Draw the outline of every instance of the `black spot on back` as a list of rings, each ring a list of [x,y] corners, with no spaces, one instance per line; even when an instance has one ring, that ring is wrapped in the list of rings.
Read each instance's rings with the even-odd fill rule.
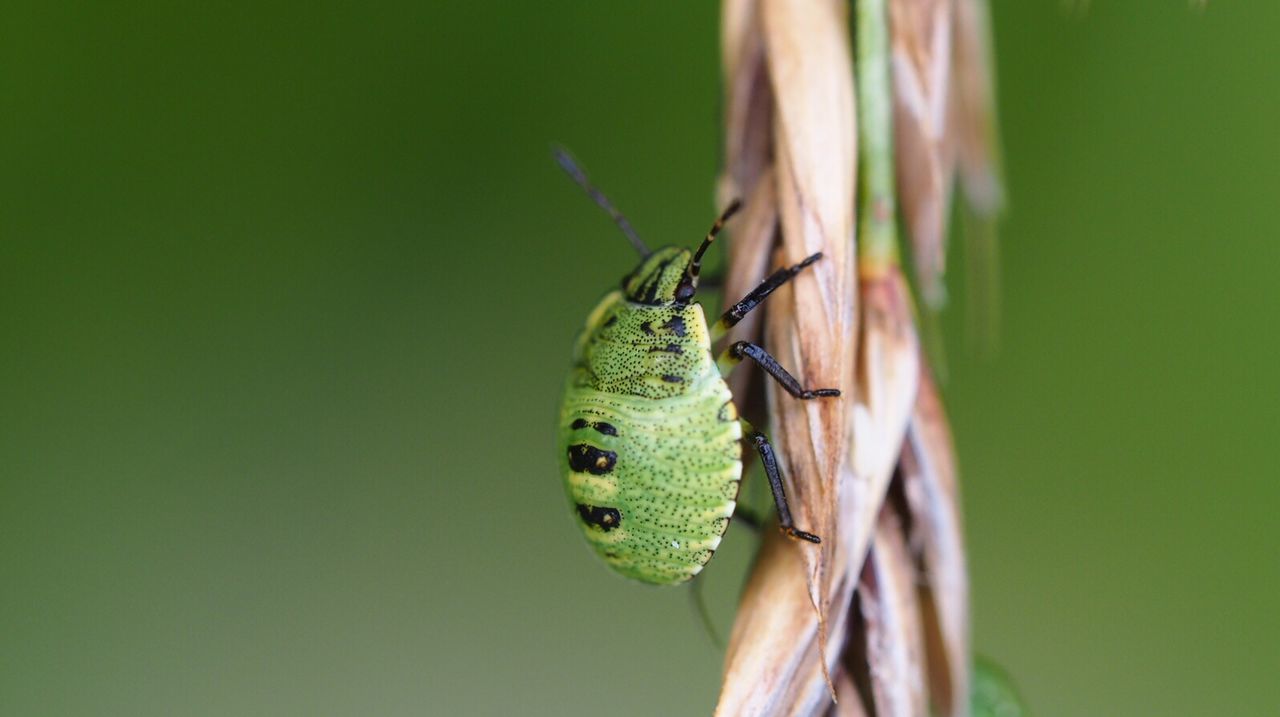
[[[683,349],[678,344],[670,343],[663,347],[649,347],[649,353],[659,352],[672,353],[672,354],[681,355],[683,354]]]
[[[602,422],[595,422],[591,424],[594,429],[603,435],[612,436],[617,436],[618,434],[616,427],[609,423],[601,421]]]
[[[603,475],[611,472],[616,464],[617,456],[616,452],[604,450],[584,443],[569,446],[568,451],[569,465],[574,472],[585,472],[595,475]]]
[[[656,335],[651,325],[651,321],[645,321],[640,324],[641,331],[648,335]]]
[[[668,321],[663,324],[663,327],[668,329],[678,337],[682,337],[686,336],[687,327],[682,317],[678,316],[673,316]]]
[[[570,430],[581,430],[590,427],[602,435],[611,436],[617,436],[618,432],[616,427],[608,422],[600,421],[589,421],[581,417],[574,420],[570,425]]]
[[[610,507],[592,506],[579,503],[576,507],[580,517],[585,523],[602,528],[606,532],[615,529],[620,525],[621,519],[620,512],[615,508]]]
[[[669,383],[682,383],[685,381],[682,377],[674,375],[665,374],[661,376],[662,380]]]

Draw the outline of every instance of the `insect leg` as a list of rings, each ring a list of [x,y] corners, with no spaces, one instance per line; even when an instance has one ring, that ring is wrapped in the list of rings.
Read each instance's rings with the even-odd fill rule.
[[[822,253],[818,252],[808,257],[798,264],[777,270],[743,298],[727,310],[711,329],[711,338],[713,342],[721,337],[731,328],[739,322],[775,290],[793,278],[801,271],[822,257]]]
[[[818,536],[795,527],[784,490],[780,472],[772,446],[767,437],[753,428],[746,420],[741,420],[744,436],[755,448],[759,454],[770,485],[778,512],[780,530],[790,537],[817,544],[822,542]]]
[[[724,641],[716,630],[702,594],[702,580],[696,576],[690,583],[690,595],[695,616],[700,622],[709,638],[716,647],[724,650]]]
[[[825,388],[821,389],[806,389],[763,348],[750,342],[739,341],[727,348],[716,361],[722,375],[726,375],[744,358],[750,358],[773,378],[792,396],[799,399],[810,399],[824,397],[837,397],[841,395],[840,389]]]

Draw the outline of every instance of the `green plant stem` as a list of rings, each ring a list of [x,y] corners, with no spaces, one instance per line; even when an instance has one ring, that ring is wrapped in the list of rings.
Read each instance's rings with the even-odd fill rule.
[[[859,169],[860,205],[858,250],[860,274],[866,278],[880,277],[899,264],[899,249],[897,240],[892,131],[892,104],[886,0],[856,0],[856,62],[860,165]]]

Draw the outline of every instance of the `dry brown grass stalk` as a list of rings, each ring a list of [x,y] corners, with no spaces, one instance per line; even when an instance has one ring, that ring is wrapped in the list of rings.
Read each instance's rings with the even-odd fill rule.
[[[926,370],[922,370],[920,385],[900,463],[900,471],[906,511],[910,517],[909,543],[918,565],[922,612],[927,652],[931,695],[941,714],[962,714],[968,709],[970,684],[969,587],[953,447],[950,431],[936,386]]]
[[[936,309],[945,302],[945,226],[952,157],[945,144],[950,109],[952,21],[954,3],[950,0],[894,0],[889,3],[891,16],[894,116],[896,139],[899,195],[907,228],[913,245],[917,277],[925,304]]]
[[[770,352],[814,385],[853,386],[856,327],[856,257],[853,243],[856,143],[851,55],[846,5],[832,0],[798,3],[785,0],[725,3],[725,49],[730,123],[722,192],[742,196],[764,178],[772,179],[778,219],[779,243],[770,259],[775,265],[792,264],[819,250],[825,259],[774,295],[766,319]],[[840,401],[799,402],[769,393],[773,432],[788,479],[787,487],[796,521],[825,537],[822,546],[802,547],[771,536],[744,594],[744,604],[759,605],[756,610],[740,610],[727,656],[727,675],[755,676],[766,668],[783,679],[762,693],[755,679],[726,679],[718,713],[728,715],[766,713],[829,702],[828,673],[837,654],[825,650],[826,636],[841,631],[856,578],[849,575],[844,520],[837,515],[850,471],[849,419],[856,392],[847,390]],[[750,262],[735,248],[731,258],[731,274]],[[825,620],[833,609],[840,620]]]
[[[849,4],[839,0],[724,0],[722,19],[726,102],[725,165],[720,179],[719,198],[746,197],[746,210],[733,224],[726,296],[743,295],[771,270],[821,250],[825,258],[772,296],[763,319],[740,323],[733,339],[764,337],[768,349],[807,384],[841,386],[845,394],[837,401],[797,401],[767,386],[768,406],[796,522],[824,537],[821,546],[794,543],[770,531],[744,591],[728,649],[718,715],[879,715],[967,714],[969,667],[967,580],[949,429],[920,350],[911,291],[893,250],[892,166],[886,196],[867,194],[861,211],[882,229],[874,262],[855,240],[859,209],[859,136],[854,77]],[[954,169],[958,164],[989,212],[998,207],[998,177],[986,60],[982,0],[890,0],[899,193],[925,292],[940,290],[944,262],[945,210]],[[737,377],[734,393],[745,395],[749,379]],[[980,97],[955,98],[975,82]],[[887,95],[884,122],[867,126],[889,132]]]
[[[914,565],[908,552],[899,518],[891,507],[886,505],[881,510],[874,537],[872,549],[864,565],[862,579],[859,584],[858,603],[865,628],[865,659],[871,691],[877,714],[904,715],[923,715],[927,713],[927,694],[925,684],[924,638],[916,589]]]

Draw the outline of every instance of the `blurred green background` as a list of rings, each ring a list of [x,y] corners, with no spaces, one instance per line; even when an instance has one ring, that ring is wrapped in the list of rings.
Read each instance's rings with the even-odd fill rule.
[[[549,161],[549,142],[569,144],[652,244],[695,241],[709,224],[719,149],[717,11],[711,3],[6,3],[0,30],[0,715],[707,714],[714,702],[722,658],[693,619],[686,591],[650,589],[615,578],[591,556],[566,512],[554,450],[554,415],[571,341],[594,300],[632,265],[631,249]],[[1004,225],[1002,351],[991,361],[965,350],[965,304],[957,300],[944,318],[952,365],[946,391],[961,455],[974,587],[976,646],[1014,674],[1037,715],[1272,714],[1280,702],[1280,489],[1273,454],[1279,426],[1275,279],[1280,273],[1280,107],[1277,3],[1097,2],[1084,13],[1050,0],[995,3],[1001,106],[1012,211]],[[733,530],[705,585],[718,624],[727,626],[754,539]],[[952,269],[952,296],[964,297],[962,254]]]

